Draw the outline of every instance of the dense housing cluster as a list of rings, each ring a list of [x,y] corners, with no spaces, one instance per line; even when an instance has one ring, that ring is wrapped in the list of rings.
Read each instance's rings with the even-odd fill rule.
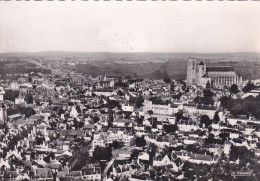
[[[42,62],[30,59],[28,64],[36,66],[37,72],[20,72],[15,79],[2,76],[0,91],[0,180],[27,180],[72,181],[127,180],[131,181],[150,180],[219,180],[245,179],[256,180],[260,177],[259,167],[260,163],[260,90],[256,82],[250,81],[244,84],[236,78],[240,85],[236,85],[233,79],[224,86],[217,86],[213,74],[209,83],[214,86],[201,85],[189,80],[174,80],[168,77],[161,79],[145,79],[134,77],[97,76],[93,77],[82,73],[78,73],[74,62],[68,64],[61,61],[51,61],[43,68],[48,71],[39,71],[43,66]],[[204,78],[211,77],[211,71],[217,71],[220,78],[220,69],[205,67],[203,63],[198,65],[207,72]],[[230,77],[234,69],[224,68],[225,71],[231,71]],[[188,69],[193,61],[188,60]]]

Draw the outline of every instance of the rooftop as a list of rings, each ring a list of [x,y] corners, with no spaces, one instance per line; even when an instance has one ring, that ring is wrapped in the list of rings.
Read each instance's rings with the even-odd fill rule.
[[[207,72],[211,72],[209,71],[216,72],[225,72],[234,71],[233,67],[229,66],[207,66],[206,69]]]

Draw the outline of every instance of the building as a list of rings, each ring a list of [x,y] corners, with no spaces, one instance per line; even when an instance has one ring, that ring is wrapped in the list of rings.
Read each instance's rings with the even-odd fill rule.
[[[1,86],[0,89],[0,101],[4,101],[4,96],[5,92],[3,88]]]
[[[6,122],[7,118],[7,114],[6,109],[3,103],[0,102],[0,125],[2,125]]]
[[[178,108],[177,108],[173,106],[169,103],[162,103],[164,102],[159,103],[148,100],[145,100],[144,102],[143,111],[144,113],[148,113],[149,110],[153,111],[153,114],[162,115],[172,115],[176,113],[177,111],[178,113]]]
[[[242,87],[242,77],[237,75],[237,74],[231,66],[206,66],[206,64],[202,61],[198,64],[197,60],[195,59],[188,59],[187,70],[187,85],[195,85],[204,87],[208,84],[213,88],[222,88],[225,86],[229,87],[234,84],[238,85],[238,87]]]

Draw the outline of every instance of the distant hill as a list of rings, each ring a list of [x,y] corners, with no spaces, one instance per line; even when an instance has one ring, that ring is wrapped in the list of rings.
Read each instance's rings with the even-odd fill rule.
[[[126,53],[121,53],[99,52],[79,52],[59,51],[48,51],[44,52],[27,52],[1,53],[0,56],[1,58],[12,57],[61,57],[59,58],[68,57],[84,57],[99,60],[123,60],[121,61],[128,60],[143,60],[156,59],[165,60],[169,59],[169,60],[177,58],[186,59],[190,57],[206,59],[210,59],[223,60],[221,59],[230,60],[247,60],[254,59],[252,60],[260,59],[260,53],[256,52],[245,52],[223,53],[158,53],[154,52]]]

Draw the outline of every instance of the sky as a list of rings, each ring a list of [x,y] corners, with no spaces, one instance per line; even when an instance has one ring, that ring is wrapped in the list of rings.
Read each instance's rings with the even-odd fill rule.
[[[80,1],[50,2],[0,1],[0,53],[13,52],[67,51],[90,52],[183,52],[206,53],[229,52],[260,52],[260,3],[252,1],[242,2],[223,2],[219,1],[209,2],[198,2],[194,1],[190,2],[181,1],[175,2],[168,1],[164,2],[139,2],[135,1],[131,2],[106,2],[102,1],[98,2],[90,1],[86,2]]]

